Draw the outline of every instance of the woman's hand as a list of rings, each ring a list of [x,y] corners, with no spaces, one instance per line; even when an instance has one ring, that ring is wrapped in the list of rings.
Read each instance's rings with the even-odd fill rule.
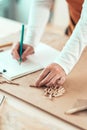
[[[34,53],[34,49],[31,45],[25,44],[23,44],[23,49],[22,60],[24,61],[28,58],[26,57]],[[19,50],[20,44],[18,43],[14,45],[12,49],[12,52],[11,53],[14,59],[19,60],[20,59]]]
[[[66,76],[65,72],[62,67],[55,63],[54,63],[50,65],[43,70],[36,82],[35,85],[36,86],[40,87],[44,85],[46,86],[50,86],[61,85],[65,82],[66,78]]]

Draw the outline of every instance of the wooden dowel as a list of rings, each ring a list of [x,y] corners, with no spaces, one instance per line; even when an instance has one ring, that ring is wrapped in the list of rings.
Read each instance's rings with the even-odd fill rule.
[[[0,48],[10,46],[14,43],[11,42],[6,42],[8,43],[0,43]]]

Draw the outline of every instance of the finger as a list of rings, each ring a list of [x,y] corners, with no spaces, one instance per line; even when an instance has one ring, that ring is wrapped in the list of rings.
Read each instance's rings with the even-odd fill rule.
[[[24,62],[28,59],[26,57],[21,60]]]
[[[23,52],[22,56],[22,60],[23,59],[29,55],[34,53],[34,50],[29,47]]]
[[[64,75],[62,78],[61,76],[61,78],[58,82],[59,85],[61,85],[65,82],[66,78]]]
[[[20,58],[19,53],[18,55],[18,51],[14,50],[12,54],[14,59],[19,60]]]
[[[13,45],[13,48],[11,53],[14,58],[18,60],[20,57],[18,53],[19,47],[19,43],[15,44],[17,45]]]
[[[37,80],[35,84],[37,86],[39,86],[40,83],[50,72],[49,68],[45,68],[47,69],[44,69]]]
[[[17,50],[18,52],[20,45],[18,42],[16,45],[15,43],[12,47],[12,52],[15,50]]]
[[[52,79],[55,75],[55,73],[51,72],[49,73],[48,74],[39,84],[39,86],[41,86],[46,85],[51,79],[52,81]]]
[[[49,81],[50,82],[45,85],[49,87],[50,86],[55,86],[57,81],[58,80],[59,80],[61,76],[60,75],[56,75],[53,79]]]

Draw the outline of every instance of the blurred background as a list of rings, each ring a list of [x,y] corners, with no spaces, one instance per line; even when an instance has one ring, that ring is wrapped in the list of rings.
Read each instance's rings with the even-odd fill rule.
[[[28,20],[28,18],[29,14],[32,1],[33,0],[0,0],[0,16],[3,17],[18,21],[19,22],[23,22],[23,23],[27,24]],[[50,11],[50,15],[49,20],[48,22],[54,25],[65,27],[67,26],[69,21],[68,10],[67,4],[65,0],[53,0],[53,4],[51,9]]]

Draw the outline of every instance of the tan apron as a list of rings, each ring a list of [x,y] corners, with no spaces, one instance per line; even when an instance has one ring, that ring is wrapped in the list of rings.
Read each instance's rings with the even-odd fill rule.
[[[66,0],[68,4],[69,11],[70,19],[69,25],[66,30],[66,34],[69,36],[70,36],[72,32],[80,17],[81,12],[82,8],[82,3],[83,5],[84,0]]]

